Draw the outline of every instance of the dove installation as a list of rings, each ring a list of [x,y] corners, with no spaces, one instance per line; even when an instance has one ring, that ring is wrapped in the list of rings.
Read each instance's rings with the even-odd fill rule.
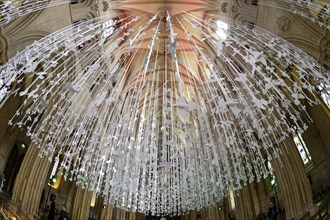
[[[330,81],[329,72],[310,55],[282,38],[257,26],[252,27],[236,22],[230,16],[226,17],[212,11],[206,18],[196,11],[175,11],[179,9],[160,9],[153,15],[131,11],[124,15],[118,8],[124,7],[125,1],[111,1],[109,8],[115,12],[113,17],[100,16],[79,22],[61,29],[35,41],[19,52],[0,67],[0,102],[4,102],[8,97],[17,96],[25,99],[9,122],[9,126],[21,129],[25,128],[34,145],[39,148],[39,156],[56,162],[56,169],[64,178],[103,197],[105,203],[136,212],[147,213],[154,215],[180,215],[191,210],[199,210],[217,203],[228,195],[230,189],[237,190],[255,180],[259,181],[270,175],[264,161],[281,160],[282,148],[294,130],[301,134],[307,129],[312,120],[305,107],[318,105],[320,101],[320,88],[328,88]],[[315,23],[322,28],[330,30],[329,19],[330,4],[323,1],[301,0],[281,0],[281,8]],[[4,26],[21,16],[68,2],[64,0],[4,0],[0,7],[1,16],[0,25]],[[201,1],[200,8],[208,7],[218,11],[221,2],[232,3],[232,1]],[[310,8],[322,8],[318,20],[310,14]],[[259,3],[275,7],[274,1],[266,0]],[[29,87],[24,84],[27,77],[30,81]]]

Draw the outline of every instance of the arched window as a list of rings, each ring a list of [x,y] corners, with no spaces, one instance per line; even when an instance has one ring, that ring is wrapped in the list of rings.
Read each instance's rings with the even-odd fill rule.
[[[297,129],[293,129],[293,133],[292,131],[293,136],[293,140],[296,146],[302,160],[304,165],[310,165],[312,161],[311,160],[311,156],[302,137],[296,130]]]
[[[113,33],[115,29],[114,24],[115,26],[115,24],[114,20],[111,19],[106,21],[102,24],[103,31],[102,34],[102,38],[106,39],[108,37],[113,34]]]
[[[228,24],[220,20],[217,20],[216,25],[217,23],[217,28],[216,33],[223,41],[226,40],[227,36],[228,26]]]
[[[234,193],[232,189],[233,188],[229,188],[229,196],[230,206],[231,210],[235,210],[236,206],[235,207]]]
[[[273,179],[275,179],[274,170],[269,160],[267,160],[267,166],[269,174],[269,176],[272,182]]]
[[[0,102],[5,98],[10,89],[10,86],[6,85],[4,81],[1,79],[0,80]]]
[[[91,207],[95,207],[96,203],[97,196],[95,191],[93,191],[91,202],[91,206],[90,204]]]
[[[59,164],[59,160],[57,157],[54,162],[54,163],[51,173],[50,178],[54,177],[55,175],[56,177],[56,172]]]
[[[229,26],[226,22],[220,20],[214,21],[215,20],[210,20],[210,25],[209,30],[211,30],[209,33],[210,38],[208,40],[212,41],[212,44],[215,46],[217,58],[218,57],[221,55],[221,52],[224,48],[224,44],[223,44],[226,40],[228,36],[228,32]]]
[[[273,166],[272,166],[271,162],[267,159],[265,162],[266,167],[268,175],[265,179],[264,185],[265,183],[265,189],[267,194],[272,194],[273,191],[275,186],[276,186],[276,179]]]
[[[324,102],[328,107],[329,109],[330,107],[330,85],[326,85],[325,83],[320,83],[322,84],[317,85],[317,88],[319,92],[321,97]],[[1,101],[1,97],[0,99]]]

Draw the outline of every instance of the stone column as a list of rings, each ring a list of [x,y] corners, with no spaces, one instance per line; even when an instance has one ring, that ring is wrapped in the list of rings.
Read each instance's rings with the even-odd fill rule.
[[[102,210],[101,215],[101,219],[105,219],[110,220],[114,219],[119,220],[143,220],[145,219],[145,215],[140,213],[135,213],[123,210],[123,209],[116,208],[112,205],[111,204],[106,206],[106,208]]]
[[[74,219],[88,219],[91,203],[93,193],[89,191],[86,189],[82,189],[81,186],[77,186],[79,187],[76,187],[76,191],[74,196],[73,203],[71,206],[72,207],[71,212],[71,218]]]
[[[9,129],[7,129],[5,134],[3,138],[0,142],[0,175],[4,172],[7,162],[8,159],[12,149],[17,140],[18,132],[17,130],[14,130],[14,132]],[[1,119],[1,115],[0,117]],[[0,126],[1,128],[1,124]]]
[[[200,211],[201,215],[201,219],[216,220],[223,220],[224,218],[224,212],[223,207],[220,211],[220,206],[221,205],[217,204],[214,206],[210,206],[212,207],[205,208]],[[181,220],[196,220],[196,215],[197,217],[196,211],[191,211],[187,214],[185,214],[180,216]]]
[[[255,209],[253,200],[251,192],[250,185],[246,185],[248,186],[243,186],[241,190],[235,192],[235,203],[236,209],[235,211],[237,220],[254,219],[256,219]]]
[[[219,205],[215,205],[215,206],[210,207],[206,210],[208,210],[208,219],[211,220],[222,220],[223,218],[222,219],[223,215],[223,211],[224,211],[223,209],[219,210],[220,206]]]
[[[43,189],[48,179],[48,175],[51,163],[48,160],[48,158],[42,158],[38,157],[39,149],[32,144],[31,144],[28,149],[23,161],[20,169],[15,181],[12,200],[14,206],[15,206],[25,213],[32,217],[38,214],[39,205]]]
[[[207,210],[205,209],[203,209],[199,212],[201,213],[201,217],[202,219],[206,219],[208,215],[207,214]]]
[[[189,213],[182,215],[181,216],[181,220],[196,220],[196,211],[190,211]]]
[[[261,212],[262,214],[262,208],[260,196],[259,190],[258,186],[259,188],[259,183],[256,181],[255,181],[251,184],[253,184],[253,187],[255,191],[255,194],[257,198],[257,203],[258,205],[256,213],[260,214]],[[263,181],[263,180],[264,179],[260,180]]]
[[[0,155],[0,173],[1,175],[4,170],[6,165],[7,159],[8,158],[14,144],[15,144],[17,136],[19,132],[20,131],[16,128],[14,129],[10,126],[8,126],[8,121],[12,118],[20,104],[20,99],[16,97],[9,97],[5,100],[0,101]]]
[[[123,214],[125,214],[123,210],[121,209],[117,209],[115,217],[117,217],[114,219],[118,220],[116,219],[120,220],[125,219],[125,215]]]
[[[128,219],[131,220],[136,220],[136,213],[129,212],[128,215]]]
[[[107,219],[111,220],[112,218],[114,208],[113,205],[110,204],[105,207],[107,208],[102,209],[101,214],[101,219]]]
[[[145,218],[146,218],[144,214],[140,213],[136,213],[136,220],[145,220]]]
[[[284,154],[280,156],[280,160],[273,160],[272,163],[275,170],[275,174],[278,184],[279,193],[283,200],[287,219],[295,218],[301,216],[308,211],[313,211],[312,191],[306,175],[302,161],[295,145],[292,139],[288,138],[281,147]],[[283,165],[282,167],[280,161],[281,161]],[[280,204],[282,207],[283,209],[283,204]]]
[[[330,128],[329,130],[330,122],[330,111],[328,107],[322,102],[317,106],[307,106],[307,110],[312,119],[314,123],[309,125],[308,130],[302,135],[305,141],[307,146],[310,150],[311,156],[312,154],[312,159],[316,156],[318,160],[326,159],[329,158],[330,150]]]

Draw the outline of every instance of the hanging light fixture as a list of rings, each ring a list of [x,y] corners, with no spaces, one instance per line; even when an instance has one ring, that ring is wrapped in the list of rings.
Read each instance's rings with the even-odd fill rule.
[[[9,60],[0,70],[1,93],[2,97],[21,96],[26,98],[9,123],[20,128],[25,127],[34,144],[40,148],[40,155],[59,162],[60,173],[67,179],[96,192],[108,203],[136,212],[149,213],[156,215],[178,215],[190,210],[198,210],[214,204],[229,194],[229,188],[238,189],[243,185],[268,176],[264,161],[280,157],[280,147],[290,135],[290,127],[294,126],[301,132],[305,131],[310,120],[305,106],[319,104],[315,86],[321,84],[329,85],[329,73],[310,56],[285,40],[257,27],[252,30],[230,20],[223,22],[215,15],[210,15],[216,23],[206,19],[195,12],[183,12],[176,16],[171,16],[170,12],[159,12],[152,16],[130,12],[128,17],[110,19],[106,17],[95,18],[55,32],[35,42]],[[307,8],[306,1],[285,1],[291,11]],[[31,84],[25,88],[21,87],[26,79],[31,79]],[[321,21],[320,25],[329,29],[326,23]],[[49,7],[45,3],[41,8]],[[19,7],[29,8],[24,4]],[[5,89],[13,84],[12,89]],[[310,18],[307,12],[304,17]]]

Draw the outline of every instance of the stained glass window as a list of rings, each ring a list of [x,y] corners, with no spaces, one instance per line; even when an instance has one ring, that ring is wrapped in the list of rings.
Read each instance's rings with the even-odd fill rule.
[[[301,158],[305,166],[307,164],[311,161],[311,157],[310,154],[302,137],[298,132],[294,132],[293,135],[293,139],[295,144],[297,148]]]
[[[324,102],[328,107],[329,109],[330,107],[330,85],[327,85],[323,83],[317,86],[317,88],[320,93],[320,95]]]

